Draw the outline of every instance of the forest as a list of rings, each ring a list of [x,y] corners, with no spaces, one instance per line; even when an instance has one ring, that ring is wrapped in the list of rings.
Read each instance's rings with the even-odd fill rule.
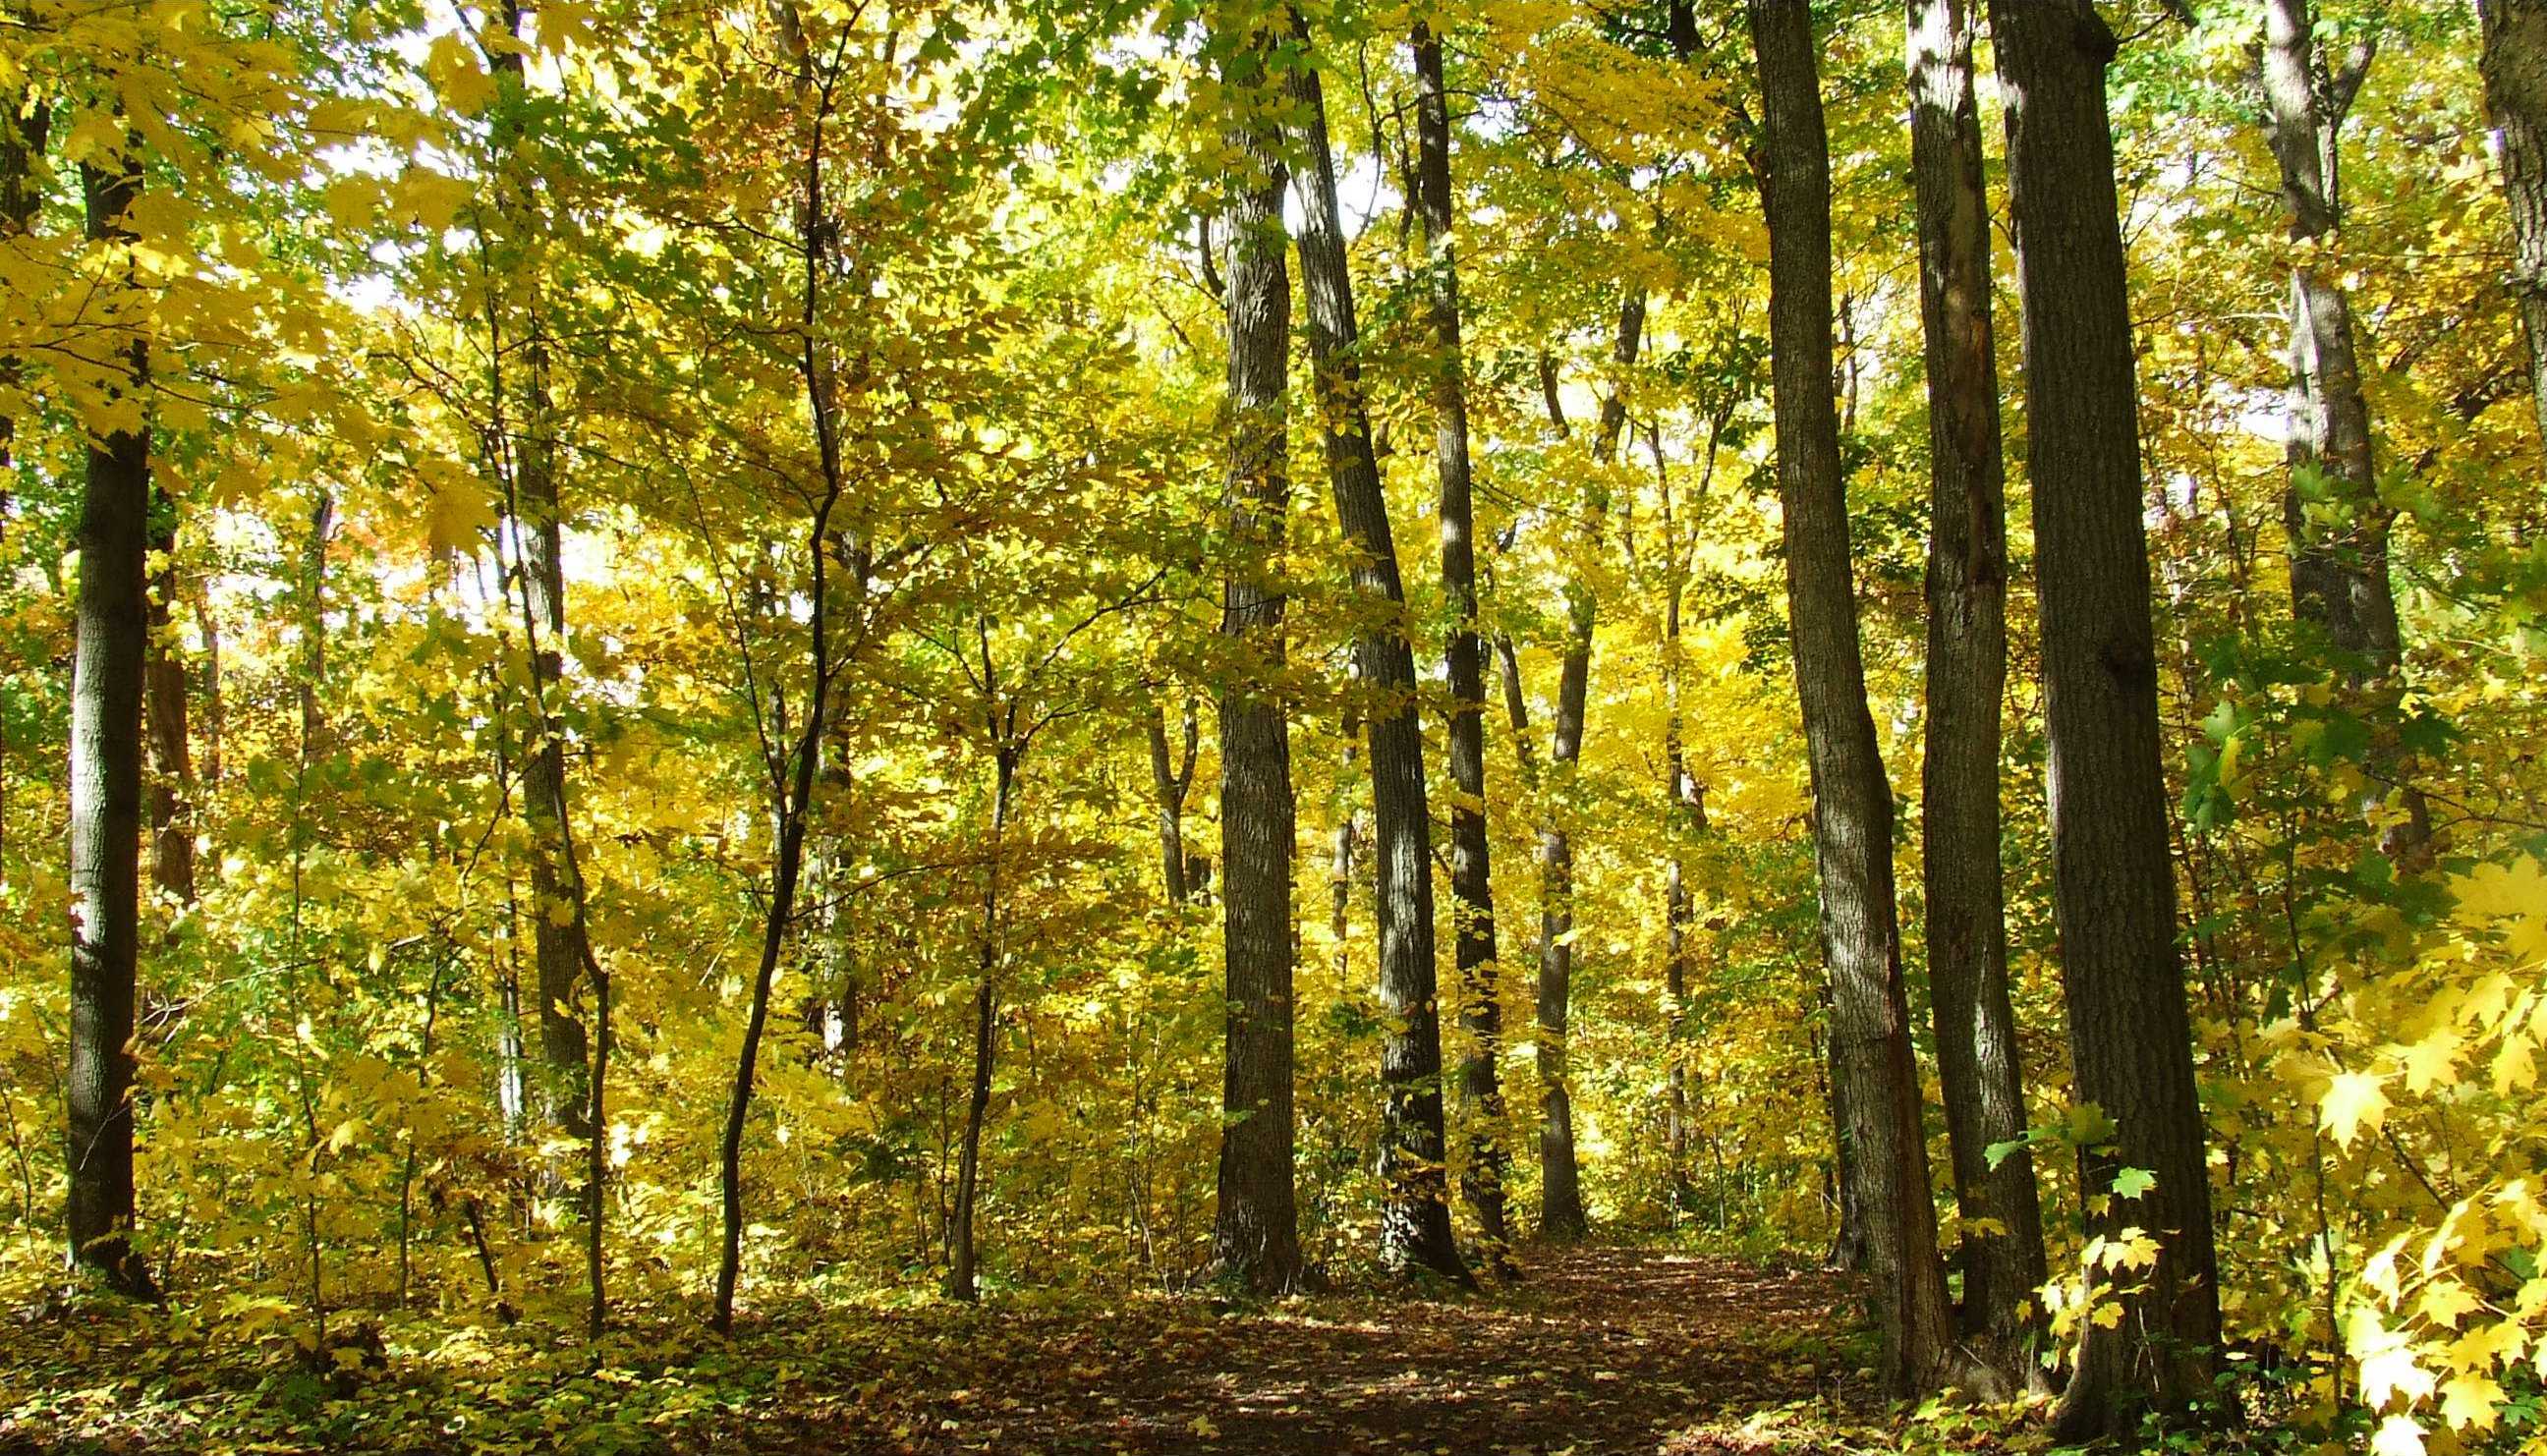
[[[1554,1456],[2118,1449],[2423,1456],[2547,1445],[2547,0],[0,0],[0,1452],[1368,1452]]]

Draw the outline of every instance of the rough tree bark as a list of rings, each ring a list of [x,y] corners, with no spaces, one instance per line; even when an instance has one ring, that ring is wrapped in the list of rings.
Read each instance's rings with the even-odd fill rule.
[[[2081,1155],[2085,1190],[2102,1195],[2123,1166],[2153,1172],[2156,1182],[2139,1198],[2112,1198],[2089,1219],[2089,1233],[2111,1237],[2134,1225],[2157,1237],[2161,1251],[2120,1323],[2084,1322],[2072,1376],[2054,1424],[2057,1440],[2132,1436],[2145,1406],[2177,1411],[2208,1396],[2220,1326],[2210,1189],[2182,981],[2162,770],[2132,336],[2104,74],[2118,47],[2090,0],[1990,0],[1989,15],[2008,106],[2008,159],[2021,287],[2031,488],[2037,552],[2056,894],[2076,1098],[2112,1120],[2112,1140]]]
[[[1449,1206],[1427,796],[1412,650],[1404,616],[1404,594],[1360,378],[1357,320],[1321,83],[1313,62],[1304,55],[1293,62],[1287,77],[1302,130],[1301,153],[1309,163],[1297,245],[1308,307],[1308,331],[1325,449],[1339,525],[1353,557],[1351,575],[1361,619],[1355,651],[1363,690],[1372,698],[1364,719],[1374,813],[1375,894],[1381,1004],[1390,1026],[1382,1051],[1383,1112],[1379,1167],[1383,1191],[1379,1260],[1392,1273],[1426,1270],[1464,1285],[1473,1281],[1453,1242]],[[1305,19],[1291,12],[1293,40],[1303,52],[1310,47]]]
[[[1218,1164],[1213,1255],[1225,1278],[1251,1292],[1279,1295],[1300,1286],[1304,1266],[1297,1236],[1292,987],[1294,968],[1293,880],[1296,816],[1285,707],[1275,690],[1285,661],[1283,591],[1276,567],[1289,494],[1287,364],[1291,306],[1282,202],[1287,183],[1274,56],[1282,38],[1269,15],[1243,35],[1216,35],[1222,78],[1240,108],[1228,131],[1253,170],[1233,191],[1225,277],[1228,343],[1226,512],[1232,556],[1224,566],[1222,632],[1241,659],[1220,685],[1222,897],[1226,998],[1223,1132]]]
[[[145,571],[151,480],[148,426],[139,419],[89,442],[77,538],[80,557],[69,738],[69,886],[72,903],[70,1012],[66,1099],[67,1230],[71,1258],[129,1297],[156,1295],[146,1263],[131,1242],[135,1216],[132,1086],[138,945],[139,842],[142,816],[142,706],[149,626]],[[139,159],[129,153],[80,165],[89,238],[112,246],[133,240],[129,215],[144,185]],[[127,410],[144,410],[149,359],[145,339],[137,331],[116,351],[117,402]]]
[[[1931,532],[1927,573],[1927,690],[1922,827],[1931,1009],[1958,1205],[1964,1223],[1962,1329],[1969,1342],[2004,1376],[2040,1386],[2044,1373],[2032,1350],[2041,1323],[2029,1313],[2047,1276],[2036,1172],[2030,1149],[2015,1019],[2008,986],[1998,773],[2005,675],[2006,557],[2003,462],[1991,305],[1990,238],[1973,62],[1975,16],[1967,0],[1908,0],[1907,58],[1931,444]],[[2015,1147],[1993,1166],[1987,1150],[1996,1145]],[[1976,1231],[1984,1218],[2000,1227],[1987,1235]]]
[[[2547,443],[2547,0],[2477,0],[2482,30],[2482,69],[2488,108],[2497,136],[2505,197],[2513,231],[2513,270],[2508,281],[2518,302],[2528,344],[2534,409],[2543,445]]]
[[[1572,842],[1566,816],[1552,804],[1541,820],[1538,852],[1541,912],[1536,1000],[1537,1070],[1541,1085],[1541,1238],[1574,1241],[1588,1236],[1591,1228],[1582,1194],[1570,1096],[1568,1053],[1572,968]],[[1561,789],[1579,759],[1584,732],[1598,602],[1590,580],[1580,576],[1567,583],[1567,636],[1561,657],[1549,751],[1551,789]],[[1611,359],[1622,373],[1634,365],[1641,346],[1645,308],[1644,290],[1630,284],[1621,300]],[[1624,382],[1601,399],[1590,459],[1603,466],[1615,459],[1627,416]],[[1610,505],[1607,489],[1596,482],[1586,493],[1582,518],[1587,546],[1598,550]],[[1518,663],[1507,660],[1506,669],[1516,731],[1524,728],[1518,697]],[[1567,428],[1550,377],[1547,389],[1551,422],[1563,433]]]
[[[2402,637],[2390,574],[2393,512],[2377,496],[2371,416],[2362,385],[2350,300],[2340,280],[2340,129],[2375,54],[2375,43],[2363,42],[2331,60],[2314,33],[2309,0],[2265,0],[2260,73],[2266,106],[2267,136],[2277,160],[2292,237],[2288,479],[2283,498],[2294,614],[2322,631],[2357,663],[2349,674],[2358,685],[2393,687],[2403,660]],[[2402,817],[2380,829],[2380,847],[2393,858],[2419,864],[2429,859],[2432,831],[2427,804],[2409,780],[2410,764],[2391,745],[2379,744],[2373,779],[2398,784]],[[2388,818],[2385,787],[2370,791],[2363,809],[2375,821]]]
[[[1513,1272],[1504,1186],[1509,1157],[1501,1138],[1506,1109],[1498,1072],[1503,1038],[1484,776],[1484,643],[1478,628],[1471,472],[1450,170],[1450,128],[1441,42],[1420,19],[1411,30],[1416,81],[1417,155],[1414,170],[1414,214],[1426,254],[1425,281],[1433,350],[1431,389],[1436,415],[1443,581],[1454,616],[1444,653],[1451,706],[1447,730],[1449,766],[1455,795],[1450,816],[1454,958],[1462,993],[1462,1021],[1470,1042],[1459,1067],[1459,1087],[1470,1139],[1461,1191],[1475,1218],[1483,1260],[1497,1274]]]
[[[1751,0],[1748,10],[1764,112],[1756,161],[1770,232],[1771,327],[1777,470],[1784,521],[1791,633],[1811,772],[1824,951],[1830,971],[1835,1076],[1848,1084],[1845,1133],[1867,1238],[1885,1348],[1882,1383],[1897,1392],[1927,1388],[1945,1376],[1954,1340],[1936,1245],[1920,1101],[1899,960],[1891,852],[1892,804],[1865,692],[1831,366],[1833,355],[1828,159],[1809,8],[1787,0]]]

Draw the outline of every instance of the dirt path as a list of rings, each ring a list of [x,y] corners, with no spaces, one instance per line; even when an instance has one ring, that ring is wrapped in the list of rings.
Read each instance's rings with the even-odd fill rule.
[[[838,1369],[808,1381],[775,1425],[754,1421],[753,1444],[848,1451],[1050,1453],[1431,1453],[1435,1456],[1683,1456],[1772,1449],[1741,1431],[1746,1414],[1793,1405],[1851,1408],[1866,1396],[1856,1372],[1864,1351],[1846,1328],[1844,1289],[1830,1275],[1765,1273],[1735,1261],[1610,1246],[1539,1251],[1520,1290],[1476,1299],[1426,1301],[1336,1294],[1263,1310],[1221,1311],[1199,1300],[1142,1299],[1092,1324],[1087,1314],[991,1309],[973,1316],[922,1316],[887,1344],[898,1356],[843,1390]]]

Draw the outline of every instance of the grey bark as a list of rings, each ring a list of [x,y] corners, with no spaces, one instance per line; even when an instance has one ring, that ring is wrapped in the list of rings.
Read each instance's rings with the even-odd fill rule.
[[[1373,805],[1380,1003],[1390,1023],[1382,1051],[1383,1113],[1378,1167],[1382,1188],[1380,1262],[1394,1274],[1426,1270],[1464,1285],[1473,1281],[1452,1241],[1449,1206],[1428,810],[1412,649],[1405,620],[1403,590],[1360,376],[1358,325],[1321,84],[1313,62],[1303,56],[1289,70],[1288,81],[1302,128],[1300,152],[1308,160],[1298,249],[1307,303],[1310,348],[1335,510],[1353,561],[1350,574],[1361,620],[1355,650],[1362,687],[1373,699],[1365,723]],[[1292,11],[1293,38],[1307,51],[1306,22]]]
[[[1478,628],[1471,467],[1450,173],[1450,129],[1441,43],[1424,22],[1416,22],[1411,39],[1417,87],[1414,214],[1425,251],[1425,282],[1433,350],[1431,391],[1436,414],[1443,581],[1454,618],[1444,653],[1450,703],[1446,741],[1454,798],[1450,817],[1454,959],[1462,993],[1462,1021],[1470,1042],[1459,1067],[1460,1096],[1470,1139],[1461,1191],[1477,1223],[1482,1259],[1499,1274],[1512,1271],[1505,1188],[1509,1155],[1501,1140],[1506,1107],[1498,1072],[1503,1038],[1484,776],[1484,643]]]
[[[2155,1185],[2138,1199],[2115,1198],[2088,1220],[2090,1233],[2114,1237],[2127,1225],[2153,1232],[2161,1253],[2119,1325],[2084,1324],[2071,1378],[2055,1421],[2056,1439],[2131,1438],[2147,1406],[2174,1412],[2208,1396],[2220,1326],[2210,1189],[2176,930],[2145,527],[2133,345],[2104,74],[2118,47],[2089,0],[1990,0],[1989,13],[2008,109],[2009,171],[2021,286],[2031,491],[2036,535],[2056,896],[2076,1100],[2097,1106],[2116,1125],[2112,1141],[2082,1154],[2085,1190],[2101,1195],[2126,1165],[2154,1173]]]
[[[2048,1276],[2035,1166],[2029,1147],[2021,1062],[2008,984],[1998,777],[2005,671],[2006,548],[2003,462],[1991,305],[1990,238],[1973,62],[1975,16],[1967,0],[1908,0],[1907,58],[1931,445],[1931,533],[1927,571],[1926,707],[1922,829],[1931,1010],[1958,1206],[1964,1223],[1962,1331],[2004,1377],[2040,1386],[2038,1293]],[[1987,1150],[2015,1145],[1993,1167]],[[1994,1234],[1976,1232],[1981,1219],[2001,1226]]]
[[[2339,132],[2375,51],[2367,42],[2331,58],[2314,34],[2309,0],[2265,0],[2260,69],[2269,141],[2276,158],[2293,241],[2301,246],[2290,277],[2289,479],[2283,496],[2294,611],[2354,660],[2349,674],[2358,684],[2392,684],[2402,665],[2403,642],[2390,574],[2393,511],[2378,499],[2370,410],[2363,390],[2350,299],[2341,283],[2336,249],[2341,221]],[[2429,858],[2431,830],[2427,805],[2409,780],[2409,767],[2391,745],[2374,744],[2374,779],[2401,783],[2404,822],[2381,833],[2381,848],[2393,858],[2420,863]],[[2385,789],[2374,791],[2364,809],[2376,814]]]
[[[1541,1085],[1541,1237],[1558,1241],[1588,1237],[1590,1226],[1582,1192],[1571,1105],[1569,1052],[1573,910],[1573,854],[1570,829],[1561,809],[1551,804],[1541,821],[1539,843],[1541,916],[1536,995],[1537,1070]],[[1589,580],[1579,577],[1567,582],[1567,635],[1561,658],[1548,756],[1553,787],[1565,786],[1579,758],[1586,720],[1590,669],[1599,603]],[[1623,371],[1634,365],[1641,346],[1645,308],[1643,289],[1630,285],[1622,297],[1612,351],[1613,363]],[[1623,385],[1603,398],[1595,425],[1591,459],[1605,465],[1615,458],[1627,414]],[[1597,549],[1611,504],[1606,489],[1595,485],[1583,505],[1586,544]],[[1566,427],[1549,381],[1550,421],[1562,432]],[[1517,693],[1517,663],[1507,661],[1507,672]]]
[[[1809,9],[1784,0],[1753,0],[1748,9],[1762,98],[1762,126],[1756,161],[1769,227],[1774,415],[1793,648],[1811,772],[1824,951],[1831,979],[1835,1083],[1844,1085],[1845,1140],[1868,1244],[1885,1350],[1881,1381],[1895,1392],[1928,1388],[1945,1377],[1953,1339],[1936,1245],[1920,1100],[1899,959],[1891,848],[1892,805],[1867,698],[1857,629],[1843,471],[1832,384],[1833,336],[1828,157]]]
[[[1222,631],[1241,659],[1219,688],[1221,865],[1226,1006],[1223,1116],[1212,1250],[1226,1279],[1257,1294],[1279,1294],[1298,1288],[1305,1272],[1297,1232],[1292,985],[1295,964],[1293,886],[1296,815],[1285,706],[1267,685],[1279,680],[1286,658],[1283,592],[1277,566],[1289,497],[1287,375],[1291,300],[1281,201],[1287,184],[1274,57],[1281,38],[1271,19],[1244,36],[1216,36],[1224,84],[1239,101],[1229,137],[1253,169],[1231,196],[1225,300],[1228,332],[1226,516],[1232,553],[1224,567]]]
[[[2482,72],[2513,233],[2513,269],[2508,281],[2517,300],[2527,340],[2534,410],[2543,445],[2547,443],[2547,0],[2476,0],[2482,31]]]
[[[145,568],[151,477],[147,425],[115,431],[88,443],[77,540],[80,554],[69,740],[69,887],[72,904],[70,1016],[66,1093],[67,1231],[72,1260],[129,1297],[155,1294],[146,1263],[131,1243],[135,1215],[132,1085],[138,941],[139,842],[142,818],[142,709],[148,626]],[[129,154],[108,162],[80,164],[89,238],[101,243],[129,243],[134,236],[127,219],[144,185],[140,163]],[[115,393],[135,404],[148,385],[148,344],[137,334],[117,350]]]

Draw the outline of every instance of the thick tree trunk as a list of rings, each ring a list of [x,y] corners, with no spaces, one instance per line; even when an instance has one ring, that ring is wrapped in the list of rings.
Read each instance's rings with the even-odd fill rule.
[[[2030,474],[2037,546],[2056,896],[2076,1101],[2101,1109],[2114,1134],[2081,1157],[2086,1194],[2103,1196],[2125,1166],[2154,1173],[2155,1185],[2137,1198],[2111,1197],[2089,1216],[2089,1233],[2113,1239],[2132,1226],[2160,1241],[2155,1267],[2131,1275],[2149,1291],[2126,1298],[2091,1269],[2099,1299],[2128,1299],[2120,1322],[2086,1321],[2055,1429],[2061,1441],[2133,1436],[2144,1406],[2175,1411],[2209,1397],[2220,1324],[2210,1191],[2179,956],[2158,716],[2132,337],[2104,77],[2117,45],[2089,0],[1990,0],[1990,20],[2009,106],[2009,170],[2021,280]]]
[[[1374,700],[1365,718],[1374,815],[1380,1002],[1390,1026],[1382,1053],[1383,1111],[1379,1167],[1382,1185],[1381,1265],[1395,1273],[1426,1269],[1464,1285],[1473,1281],[1452,1241],[1449,1206],[1428,810],[1414,668],[1399,569],[1360,378],[1357,321],[1321,84],[1312,60],[1296,59],[1287,77],[1303,128],[1302,152],[1310,164],[1298,243],[1323,435],[1339,526],[1354,557],[1351,574],[1361,622],[1355,650],[1362,687]],[[1293,36],[1305,51],[1309,43],[1305,20],[1292,11]]]
[[[146,423],[136,422],[89,443],[78,534],[80,585],[75,626],[69,759],[70,794],[69,882],[73,913],[66,1109],[67,1230],[72,1259],[130,1297],[155,1294],[146,1264],[130,1241],[135,1218],[132,1086],[138,945],[139,842],[142,814],[142,706],[149,627],[145,568],[150,495],[150,447]],[[80,165],[90,238],[107,243],[131,242],[130,210],[141,195],[142,171],[136,158]],[[120,404],[144,409],[148,347],[138,334],[118,351]]]
[[[1567,816],[1552,803],[1542,818],[1538,851],[1541,906],[1536,1002],[1537,1070],[1541,1085],[1541,1238],[1576,1241],[1589,1235],[1588,1213],[1582,1195],[1570,1097],[1569,1067],[1573,855]],[[1568,632],[1561,659],[1549,753],[1551,788],[1562,790],[1578,761],[1585,724],[1598,602],[1590,581],[1579,576],[1566,585]],[[1622,296],[1612,352],[1613,362],[1623,371],[1634,365],[1642,343],[1645,292],[1631,284]],[[1627,414],[1623,391],[1615,390],[1602,399],[1590,457],[1604,466],[1615,458]],[[1588,544],[1598,547],[1610,504],[1606,489],[1595,485],[1582,505]],[[1549,379],[1549,418],[1561,433],[1567,428]],[[1507,674],[1518,694],[1518,663],[1507,661]],[[1517,733],[1523,727],[1517,695],[1512,701]]]
[[[1245,36],[1215,36],[1224,83],[1242,101],[1230,139],[1255,170],[1233,190],[1225,281],[1229,351],[1226,416],[1228,463],[1224,501],[1232,553],[1224,568],[1222,631],[1241,656],[1219,689],[1221,872],[1226,991],[1223,1119],[1212,1250],[1225,1278],[1252,1293],[1280,1294],[1297,1288],[1304,1277],[1296,1212],[1293,1032],[1295,804],[1285,707],[1265,685],[1279,680],[1286,657],[1283,595],[1277,563],[1289,501],[1287,377],[1291,303],[1281,201],[1288,181],[1274,71],[1278,36],[1270,20]]]
[[[1501,1141],[1506,1108],[1499,1076],[1502,1025],[1484,777],[1484,643],[1477,627],[1473,507],[1450,171],[1450,129],[1441,43],[1424,22],[1415,23],[1411,40],[1418,88],[1414,214],[1426,251],[1425,282],[1434,348],[1432,392],[1436,415],[1443,581],[1455,618],[1446,647],[1446,672],[1451,703],[1447,730],[1449,765],[1455,795],[1450,820],[1455,964],[1462,992],[1462,1021],[1470,1042],[1459,1067],[1459,1086],[1470,1141],[1461,1191],[1477,1222],[1482,1257],[1498,1273],[1512,1272],[1504,1180],[1510,1157]]]
[[[2037,1290],[2048,1278],[2035,1167],[2024,1138],[2027,1118],[2007,969],[1998,772],[2005,671],[2006,554],[2003,463],[1991,308],[1990,241],[1973,63],[1975,17],[1967,0],[1909,0],[1907,60],[1928,383],[1932,524],[1927,574],[1927,702],[1922,827],[1931,1009],[1963,1235],[1963,1331],[2003,1376],[2039,1385]],[[2016,1145],[1992,1166],[1988,1149]]]
[[[2266,104],[2267,135],[2279,167],[2292,240],[2304,250],[2292,266],[2288,464],[2284,502],[2294,612],[2352,658],[2351,676],[2356,683],[2394,685],[2404,648],[2388,564],[2394,512],[2378,499],[2370,413],[2362,385],[2350,300],[2340,281],[2337,241],[2342,216],[2338,133],[2375,52],[2366,43],[2331,62],[2314,36],[2309,0],[2265,0],[2260,71]],[[2431,826],[2425,799],[2408,782],[2410,766],[2390,745],[2375,745],[2376,779],[2401,783],[2402,820],[2380,829],[2380,847],[2393,858],[2420,865],[2430,857]],[[2374,820],[2387,818],[2384,789],[2373,791],[2363,808]]]
[[[1835,1075],[1845,1086],[1846,1136],[1867,1237],[1885,1344],[1883,1384],[1896,1392],[1928,1388],[1945,1377],[1953,1338],[1936,1245],[1920,1100],[1899,959],[1891,851],[1892,804],[1866,696],[1857,629],[1844,486],[1831,369],[1833,352],[1828,157],[1809,9],[1784,0],[1751,0],[1749,14],[1762,97],[1763,121],[1758,167],[1770,232],[1771,329],[1778,477],[1784,521],[1791,631],[1811,773],[1824,948],[1832,985]]]
[[[2513,231],[2513,270],[2508,280],[2517,300],[2528,343],[2534,408],[2543,445],[2547,443],[2547,0],[2477,0],[2483,35],[2482,68],[2488,108],[2497,136],[2505,197]]]
[[[1193,702],[1187,699],[1183,714],[1182,755],[1172,754],[1162,708],[1146,721],[1146,734],[1155,792],[1163,891],[1172,906],[1181,906],[1193,898],[1193,888],[1188,879],[1184,840],[1184,811],[1194,773],[1198,743],[1198,723]]]

